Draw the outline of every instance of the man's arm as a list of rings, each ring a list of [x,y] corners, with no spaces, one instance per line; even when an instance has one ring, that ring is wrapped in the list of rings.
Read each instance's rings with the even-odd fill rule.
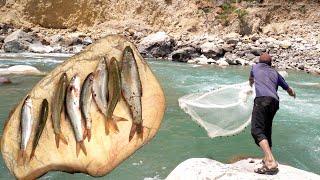
[[[293,89],[289,87],[289,86],[286,82],[284,78],[278,73],[278,85],[280,86],[285,90],[286,90],[289,95],[295,98],[296,98],[296,94]]]
[[[253,83],[254,85],[254,80],[253,71],[251,68],[249,79],[249,84],[252,88]]]

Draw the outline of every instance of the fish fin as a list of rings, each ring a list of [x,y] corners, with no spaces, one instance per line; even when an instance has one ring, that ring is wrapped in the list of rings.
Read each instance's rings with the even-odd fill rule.
[[[86,135],[85,135],[87,138],[89,143],[91,139],[91,129],[86,128]]]
[[[31,161],[33,158],[35,154],[35,149],[32,149],[32,150],[29,161]]]
[[[59,134],[55,134],[55,137],[56,147],[59,148],[59,143],[60,137],[59,139]]]
[[[114,116],[114,114],[112,118],[115,119],[113,120],[117,122],[122,121],[130,121],[122,117]]]
[[[134,136],[135,132],[136,134],[137,129],[137,125],[133,123],[130,131],[129,138],[129,143],[131,141]]]
[[[118,133],[119,131],[119,129],[115,120],[116,119],[110,118],[112,119],[107,119],[105,123],[105,131],[107,135],[109,135],[111,131],[115,133]]]
[[[83,139],[84,141],[87,137],[87,129],[85,127],[83,130]]]
[[[56,147],[59,148],[60,138],[61,140],[64,144],[68,145],[68,143],[66,139],[63,135],[62,133],[58,133],[60,134],[55,134]]]
[[[20,148],[18,155],[17,162],[19,166],[23,165],[25,163],[26,155],[27,157],[26,152],[25,150],[21,150]]]
[[[76,153],[78,158],[80,151],[81,149],[85,155],[86,157],[87,155],[87,153],[86,148],[84,144],[84,143],[83,139],[82,141],[76,143]]]
[[[142,124],[138,124],[140,125],[137,125],[137,134],[139,139],[143,140],[143,136],[144,126],[143,128]]]

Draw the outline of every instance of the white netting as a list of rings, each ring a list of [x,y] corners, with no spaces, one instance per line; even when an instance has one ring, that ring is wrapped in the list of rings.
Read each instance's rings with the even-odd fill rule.
[[[224,86],[218,89],[209,92],[203,93],[195,93],[184,96],[179,99],[179,106],[187,113],[200,125],[207,131],[209,137],[213,138],[220,136],[227,136],[236,134],[240,132],[246,128],[250,123],[253,104],[254,94],[253,88],[249,87],[249,81],[244,83]]]

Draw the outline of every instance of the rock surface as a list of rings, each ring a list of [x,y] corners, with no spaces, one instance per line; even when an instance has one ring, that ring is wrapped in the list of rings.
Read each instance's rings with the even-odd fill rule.
[[[224,164],[214,160],[205,158],[193,158],[185,161],[178,165],[168,176],[165,180],[192,180],[196,179],[201,180],[206,180],[223,179],[228,180],[232,179],[255,180],[261,179],[265,180],[282,179],[284,180],[289,179],[301,179],[316,180],[320,179],[319,175],[285,165],[279,165],[279,172],[275,175],[262,175],[254,173],[254,169],[257,167],[261,167],[261,160],[255,159],[244,159],[232,164]]]
[[[0,75],[6,75],[19,74],[17,75],[21,74],[36,75],[41,75],[45,74],[43,73],[36,68],[32,66],[26,65],[16,65],[6,68],[0,68]]]
[[[146,37],[142,39],[138,46],[139,51],[144,54],[148,55],[149,54],[153,57],[164,57],[171,53],[174,45],[173,38],[168,35],[164,32],[156,32],[158,33],[151,34]]]
[[[52,170],[56,171],[77,172],[87,173],[92,176],[102,176],[111,171],[131,155],[154,137],[160,126],[165,110],[165,99],[162,89],[157,80],[134,46],[121,36],[109,36],[91,45],[81,53],[73,56],[57,67],[45,77],[27,94],[31,96],[33,103],[33,111],[35,120],[34,124],[38,123],[40,104],[45,97],[50,105],[57,84],[62,73],[66,72],[68,76],[69,80],[74,74],[78,73],[82,83],[88,74],[94,71],[99,61],[103,56],[108,58],[115,57],[119,62],[123,51],[126,46],[131,46],[135,55],[139,71],[143,89],[142,104],[142,113],[143,125],[145,126],[143,140],[138,139],[136,135],[129,143],[129,134],[132,123],[128,108],[123,100],[118,103],[114,113],[116,116],[128,119],[130,121],[123,121],[118,123],[120,133],[107,135],[105,133],[105,118],[98,110],[93,101],[91,108],[91,115],[93,120],[92,129],[92,137],[89,143],[86,139],[84,143],[87,150],[87,157],[81,152],[77,158],[76,153],[76,144],[73,131],[69,121],[62,112],[62,130],[68,141],[68,145],[61,143],[59,149],[56,148],[53,130],[50,110],[51,106],[49,108],[49,114],[47,122],[35,153],[35,157],[22,166],[17,165],[17,157],[20,141],[19,120],[22,103],[22,101],[16,106],[5,125],[1,142],[1,152],[6,165],[11,173],[18,179],[34,179]],[[31,150],[31,143],[35,134],[34,125],[27,151],[28,158],[30,156]]]

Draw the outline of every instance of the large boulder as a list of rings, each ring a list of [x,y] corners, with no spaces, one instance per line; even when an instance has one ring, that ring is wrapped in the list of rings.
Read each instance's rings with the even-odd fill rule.
[[[49,53],[54,52],[55,49],[50,46],[44,45],[43,45],[39,42],[32,44],[29,45],[29,50],[30,52],[39,53]]]
[[[17,75],[22,74],[37,75],[41,75],[45,74],[43,73],[36,68],[32,66],[26,65],[14,65],[16,66],[12,66],[8,68],[0,68],[0,75],[4,75],[19,74]]]
[[[215,43],[213,42],[207,42],[203,43],[200,47],[202,54],[204,54],[206,57],[215,58],[215,57],[223,55],[223,51],[222,47],[221,47]]]
[[[22,30],[20,29],[17,30],[10,34],[4,39],[4,43],[10,42],[11,41],[18,40],[30,42],[32,41],[32,37]]]
[[[165,57],[172,52],[174,44],[174,41],[172,37],[168,35],[164,32],[156,32],[158,33],[151,34],[146,37],[142,39],[138,46],[139,51],[144,55],[154,57],[156,58],[161,57]]]
[[[220,162],[211,159],[205,158],[193,158],[185,161],[178,165],[168,176],[165,180],[192,180],[197,179],[201,180],[228,179],[244,179],[248,180],[267,179],[303,179],[316,180],[320,179],[320,176],[316,174],[288,166],[279,164],[279,170],[278,174],[271,176],[266,175],[262,175],[254,173],[254,169],[259,166],[261,166],[261,160],[255,159],[247,159],[241,160],[232,164],[224,164]]]
[[[3,44],[3,47],[4,51],[10,53],[10,52],[13,53],[17,53],[23,50],[24,49],[22,44],[18,41],[17,40],[13,40]]]
[[[185,47],[174,51],[170,54],[170,58],[171,56],[172,61],[185,62],[186,62],[192,58],[199,56],[199,54],[196,50],[195,48],[191,47]]]
[[[23,30],[20,29],[15,31],[9,35],[4,39],[4,43],[3,48],[5,52],[11,52],[16,53],[27,49],[27,48],[31,41],[32,43],[32,37],[28,34],[23,31]]]

